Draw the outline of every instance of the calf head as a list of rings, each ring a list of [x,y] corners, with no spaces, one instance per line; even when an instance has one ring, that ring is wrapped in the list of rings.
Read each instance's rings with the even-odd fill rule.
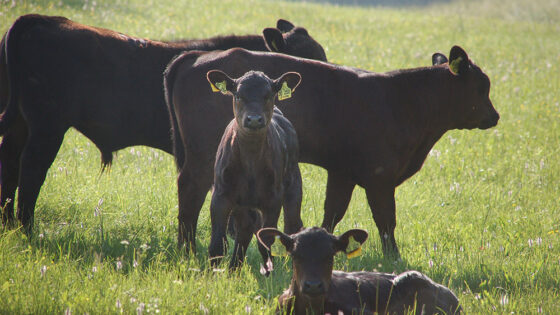
[[[454,108],[455,112],[452,116],[460,121],[454,121],[453,128],[464,129],[487,129],[496,125],[499,119],[499,115],[495,109],[489,97],[490,85],[490,81],[487,75],[476,65],[471,61],[464,50],[458,46],[453,46],[450,52],[449,59],[441,53],[435,53],[432,57],[432,61],[433,65],[439,65],[446,64],[457,81],[458,86],[450,91],[446,91],[446,93],[451,93],[459,108]]]
[[[220,91],[233,96],[233,109],[237,126],[245,132],[256,132],[263,131],[272,118],[274,105],[275,96],[278,95],[279,100],[289,97],[301,81],[301,76],[295,72],[288,72],[274,80],[267,77],[264,73],[256,71],[249,71],[239,78],[233,79],[223,72],[219,70],[212,70],[207,73],[207,78],[211,85],[214,91]]]
[[[287,235],[277,229],[271,228],[260,229],[257,233],[257,237],[262,244],[271,250],[273,256],[284,251],[292,257],[293,272],[292,289],[297,298],[303,297],[313,304],[313,301],[321,302],[325,298],[330,286],[333,266],[333,261],[335,254],[341,251],[347,252],[349,256],[353,253],[360,250],[360,245],[364,243],[368,236],[366,231],[359,229],[352,229],[339,236],[332,235],[322,228],[313,227],[315,228],[307,228],[295,234]]]
[[[305,28],[295,26],[287,20],[279,19],[277,22],[277,28],[267,28],[263,30],[263,35],[267,46],[270,51],[312,59],[323,61],[327,61],[326,55],[322,46],[311,37]]]

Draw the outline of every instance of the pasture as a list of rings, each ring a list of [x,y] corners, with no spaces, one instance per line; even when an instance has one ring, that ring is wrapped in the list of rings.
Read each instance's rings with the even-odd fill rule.
[[[433,52],[448,54],[452,45],[460,45],[491,79],[490,97],[501,118],[497,126],[488,130],[456,130],[446,133],[433,148],[421,171],[396,189],[397,217],[396,237],[403,261],[384,260],[380,241],[362,188],[356,188],[347,213],[334,232],[338,235],[351,228],[364,228],[370,235],[360,257],[348,261],[342,254],[335,258],[335,268],[345,270],[375,270],[398,273],[414,268],[455,291],[466,313],[560,314],[560,67],[560,4],[553,0],[512,0],[505,3],[490,0],[422,1],[417,7],[404,0],[393,6],[388,0],[341,1],[355,5],[333,6],[331,1],[296,2],[224,0],[220,1],[120,0],[18,1],[0,0],[0,30],[3,34],[18,16],[29,13],[65,16],[80,23],[108,28],[139,37],[168,40],[230,34],[260,34],[264,27],[273,27],[279,17],[305,27],[324,48],[330,62],[381,72],[430,65]],[[273,313],[278,295],[290,284],[290,259],[279,259],[269,279],[258,273],[261,259],[253,239],[245,265],[236,273],[227,272],[227,258],[217,270],[210,269],[207,250],[210,240],[209,197],[204,205],[199,220],[196,257],[189,257],[177,248],[177,208],[176,171],[172,156],[148,147],[131,147],[116,153],[111,171],[101,173],[101,155],[94,145],[79,133],[71,129],[48,175],[37,202],[34,234],[29,240],[17,229],[0,232],[0,314],[39,313],[94,314],[107,313],[149,313],[250,314]],[[303,190],[302,218],[306,227],[321,224],[327,172],[317,167],[302,164]]]

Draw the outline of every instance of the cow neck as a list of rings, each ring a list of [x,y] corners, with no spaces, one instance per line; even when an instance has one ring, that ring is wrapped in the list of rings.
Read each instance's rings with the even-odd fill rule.
[[[454,102],[461,102],[452,92],[456,91],[459,80],[445,68],[437,66],[435,67],[429,67],[395,71],[393,77],[399,87],[411,91],[410,94],[397,95],[396,99],[401,100],[400,102],[396,102],[395,106],[404,106],[397,109],[402,113],[407,113],[406,119],[403,123],[412,126],[418,131],[417,135],[437,140],[447,131],[453,129],[453,114],[451,111],[455,109]]]
[[[245,130],[237,125],[236,121],[234,126],[235,134],[235,144],[239,153],[239,159],[244,169],[248,171],[255,171],[256,161],[260,161],[263,157],[267,143],[268,126],[267,128],[257,132],[250,132]]]

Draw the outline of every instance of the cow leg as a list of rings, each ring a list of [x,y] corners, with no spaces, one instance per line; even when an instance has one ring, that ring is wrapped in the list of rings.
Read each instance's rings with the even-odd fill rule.
[[[10,226],[14,224],[14,212],[15,194],[19,180],[20,162],[21,154],[27,138],[27,128],[22,120],[13,126],[14,127],[9,133],[5,134],[0,145],[0,185],[1,189],[0,196],[0,206],[2,210],[2,223],[6,226]]]
[[[208,167],[187,167],[185,163],[179,174],[177,182],[179,206],[178,221],[178,246],[182,247],[186,242],[187,252],[196,252],[196,232],[198,219],[201,208],[205,200],[207,193],[211,186],[212,182],[212,177],[206,169]],[[193,173],[192,169],[205,170],[207,171]]]
[[[47,172],[54,160],[62,143],[66,129],[50,130],[46,130],[42,128],[36,128],[38,129],[29,131],[29,137],[21,156],[21,166],[19,180],[18,206],[17,217],[23,226],[26,233],[30,234],[33,224],[35,206],[41,187],[44,182]]]
[[[301,213],[302,191],[302,181],[300,172],[299,167],[296,167],[294,171],[291,179],[289,185],[285,188],[283,201],[284,213],[284,232],[288,234],[293,234],[299,231],[303,226],[300,213]]]
[[[267,228],[269,227],[276,228],[281,209],[281,201],[271,203],[270,207],[268,207],[262,210],[263,217],[263,228]],[[259,242],[258,242],[258,248],[264,263],[264,275],[268,276],[272,270],[272,268],[268,263],[271,258],[270,251]],[[272,265],[272,263],[269,264]]]
[[[396,212],[394,194],[394,187],[366,187],[366,193],[373,217],[378,229],[382,244],[383,253],[385,257],[391,257],[399,258],[399,253],[395,239],[394,232],[396,225]]]
[[[218,265],[224,255],[227,243],[226,234],[227,222],[232,210],[232,203],[222,194],[213,192],[210,208],[211,220],[211,240],[209,248],[209,255],[212,266]]]
[[[229,265],[230,269],[239,267],[243,263],[246,252],[252,238],[254,230],[254,219],[249,216],[249,211],[256,211],[249,208],[238,208],[231,214],[235,220],[235,228],[236,234],[235,239],[235,243],[233,251],[233,255]]]
[[[354,188],[356,184],[345,176],[339,173],[329,172],[328,175],[325,204],[324,205],[325,212],[322,227],[331,233],[335,227],[342,219],[348,207],[352,194]]]

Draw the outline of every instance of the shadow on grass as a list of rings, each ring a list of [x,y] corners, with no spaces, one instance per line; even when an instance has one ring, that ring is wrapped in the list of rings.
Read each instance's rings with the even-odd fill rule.
[[[11,237],[21,239],[23,245],[27,243],[33,251],[40,252],[40,256],[45,256],[54,262],[77,262],[87,269],[98,264],[108,264],[126,274],[137,268],[147,271],[155,265],[168,265],[173,268],[178,265],[186,265],[187,269],[191,267],[204,270],[209,268],[206,249],[197,243],[198,250],[195,257],[191,257],[186,253],[185,248],[178,248],[176,238],[169,233],[161,235],[153,234],[146,234],[143,227],[137,228],[137,233],[144,235],[140,237],[130,237],[133,227],[114,227],[103,235],[91,229],[80,228],[79,224],[71,223],[56,228],[39,232],[35,231],[28,239],[20,229],[1,229],[0,238]]]
[[[316,3],[337,5],[346,6],[373,7],[377,6],[384,7],[418,7],[427,6],[444,3],[449,3],[455,0],[306,0],[306,2],[312,2]],[[301,2],[296,0],[287,0],[290,2]]]

